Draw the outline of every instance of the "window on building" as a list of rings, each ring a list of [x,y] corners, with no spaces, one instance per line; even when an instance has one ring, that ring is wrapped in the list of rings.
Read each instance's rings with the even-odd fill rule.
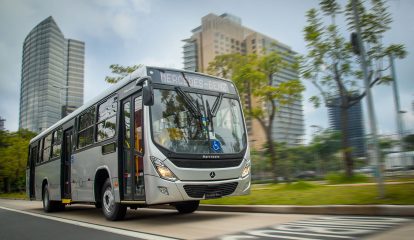
[[[105,102],[98,106],[98,114],[97,133],[97,137],[96,137],[98,142],[114,137],[116,132],[116,115],[118,103],[117,98],[116,96],[110,98]]]
[[[93,107],[89,109],[79,117],[78,133],[77,146],[78,148],[82,148],[92,144],[94,139],[93,137],[95,120],[95,107]]]

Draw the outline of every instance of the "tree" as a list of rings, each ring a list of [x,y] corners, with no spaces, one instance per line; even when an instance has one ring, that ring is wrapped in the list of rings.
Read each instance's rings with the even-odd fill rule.
[[[363,76],[358,64],[359,58],[359,47],[350,43],[341,35],[340,28],[336,21],[338,15],[345,15],[345,22],[350,32],[355,32],[356,27],[353,16],[351,1],[343,8],[334,0],[321,0],[319,5],[320,9],[310,9],[307,13],[307,24],[304,29],[304,38],[307,43],[308,53],[301,61],[301,73],[302,77],[312,82],[319,91],[320,96],[314,96],[310,99],[317,108],[322,100],[326,106],[340,107],[341,111],[342,145],[342,152],[347,176],[352,176],[354,163],[351,154],[347,131],[348,127],[348,109],[359,102],[365,97],[366,91],[359,91]],[[380,84],[389,83],[393,79],[384,73],[390,66],[383,66],[383,59],[390,55],[399,58],[405,57],[406,53],[403,45],[395,44],[385,46],[382,41],[383,35],[387,31],[392,20],[383,0],[371,0],[368,9],[361,1],[357,1],[357,7],[361,22],[360,26],[362,30],[361,36],[367,51],[367,61],[369,68],[369,75],[370,87]]]
[[[125,77],[129,74],[133,72],[143,65],[140,64],[131,66],[124,66],[117,64],[113,64],[109,66],[113,75],[114,74],[117,76],[107,76],[105,77],[105,81],[112,84],[116,83]]]
[[[408,135],[403,138],[403,142],[405,145],[405,150],[408,151],[414,151],[414,134],[409,134],[411,135]]]
[[[337,131],[333,131],[329,129],[327,129],[314,136],[310,143],[309,149],[314,153],[314,157],[318,165],[318,169],[321,174],[328,172],[326,171],[338,170],[336,164],[334,160],[334,156],[340,149],[340,145],[341,133]]]
[[[25,186],[25,172],[28,155],[28,148],[30,139],[34,137],[36,134],[32,132],[25,130],[20,130],[16,132],[12,132],[0,131],[0,182],[2,182],[3,190],[4,192],[15,191],[21,191]]]
[[[285,60],[284,55],[286,53],[273,51],[263,55],[252,54],[248,55],[234,54],[221,55],[216,57],[209,65],[208,71],[210,74],[225,78],[231,78],[234,82],[239,92],[242,96],[246,96],[249,100],[244,106],[244,111],[247,117],[256,119],[264,131],[266,138],[266,144],[271,161],[272,169],[275,179],[276,175],[277,155],[273,138],[272,130],[275,117],[280,107],[290,104],[300,99],[303,91],[304,87],[298,79],[294,79],[278,84],[277,86],[273,84],[273,76],[282,70],[287,68],[296,69],[298,64],[292,64]],[[252,106],[253,99],[261,104],[257,106]]]

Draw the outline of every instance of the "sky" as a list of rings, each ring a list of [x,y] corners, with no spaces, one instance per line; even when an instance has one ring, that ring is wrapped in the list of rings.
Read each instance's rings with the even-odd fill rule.
[[[77,39],[85,42],[85,84],[84,97],[86,102],[110,86],[104,80],[105,76],[110,75],[109,65],[116,63],[124,65],[142,64],[176,68],[182,68],[182,40],[191,36],[191,30],[200,25],[202,17],[210,13],[220,14],[228,13],[241,17],[243,25],[262,33],[290,46],[300,54],[307,54],[306,44],[303,38],[303,29],[306,23],[305,15],[307,10],[318,6],[318,1],[314,0],[145,0],[73,0],[69,1],[59,0],[0,0],[0,117],[6,119],[5,126],[6,130],[15,131],[18,127],[18,119],[21,75],[22,47],[24,39],[35,26],[49,16],[53,17],[66,38]],[[403,119],[406,131],[414,132],[414,0],[388,0],[388,5],[393,18],[392,29],[385,34],[384,43],[404,43],[409,55],[403,60],[396,60],[395,64],[400,95],[401,109],[406,112]],[[395,110],[391,86],[378,86],[373,89],[373,96],[378,132],[385,135],[396,133]],[[309,82],[304,81],[306,89],[303,100],[306,132],[305,139],[309,140],[315,129],[309,126],[315,125],[324,128],[329,127],[327,111],[324,107],[316,108],[307,100],[318,92]],[[365,124],[367,122],[366,107],[364,98],[363,103]],[[370,132],[367,125],[366,132]]]

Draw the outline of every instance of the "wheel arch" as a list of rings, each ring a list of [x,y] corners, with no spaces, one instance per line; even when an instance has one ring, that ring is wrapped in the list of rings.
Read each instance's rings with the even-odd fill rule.
[[[101,200],[101,190],[107,178],[111,179],[111,175],[109,170],[107,166],[98,167],[95,173],[94,184],[94,196],[95,202],[100,202]],[[112,186],[112,181],[110,181],[111,183]]]
[[[41,199],[43,199],[44,195],[44,190],[46,185],[48,185],[48,180],[49,179],[45,178],[42,180],[41,195]]]

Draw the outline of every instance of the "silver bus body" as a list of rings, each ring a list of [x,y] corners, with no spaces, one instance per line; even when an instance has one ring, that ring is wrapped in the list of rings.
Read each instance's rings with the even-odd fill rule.
[[[134,156],[142,158],[140,178],[137,174],[138,165],[131,165],[135,173],[123,171],[127,168],[122,166],[125,160],[125,149],[121,146],[128,133],[121,134],[122,121],[125,117],[121,116],[122,107],[127,107],[127,102],[142,101],[142,92],[143,86],[136,86],[136,79],[147,76],[150,69],[162,71],[170,71],[180,74],[196,75],[202,77],[212,79],[211,85],[197,91],[203,91],[207,94],[217,94],[209,88],[215,84],[213,77],[206,75],[187,72],[181,70],[147,67],[143,66],[95,98],[32,139],[30,143],[28,167],[26,177],[26,188],[28,197],[33,200],[43,200],[46,184],[50,201],[69,203],[84,202],[97,203],[103,183],[101,178],[107,177],[110,181],[113,190],[114,202],[132,207],[136,205],[141,206],[199,200],[227,196],[247,195],[250,191],[250,153],[243,115],[241,115],[244,147],[241,151],[234,154],[235,159],[221,159],[224,154],[214,153],[195,154],[197,161],[192,162],[191,156],[183,160],[176,153],[173,161],[169,150],[164,149],[155,142],[152,128],[151,111],[152,106],[142,106],[142,131],[143,153],[130,153]],[[115,95],[117,104],[115,136],[97,143],[98,121],[96,117],[92,126],[94,142],[89,146],[79,149],[80,133],[79,134],[80,116],[92,107],[97,115],[99,105]],[[47,144],[46,137],[50,134],[54,134],[58,128],[61,132],[60,152],[56,150],[57,156],[41,161],[44,157],[41,153]],[[163,178],[155,167],[154,161],[159,161],[175,175],[175,180]],[[128,187],[126,183],[130,177],[135,177],[134,183],[143,182],[142,187],[131,186],[135,195],[128,197],[122,192]],[[233,94],[225,93],[239,102],[239,97],[236,90]],[[70,199],[64,196],[64,191],[69,191]],[[225,166],[219,165],[221,161],[230,163]],[[57,146],[54,138],[50,148]],[[248,168],[248,174],[242,177],[242,173]],[[217,80],[222,81],[232,85],[230,81],[222,79]],[[64,147],[70,141],[70,149]],[[64,190],[63,184],[67,184],[68,190]],[[134,101],[132,94],[137,96]],[[66,165],[70,167],[64,171]],[[200,166],[193,164],[197,162]]]

